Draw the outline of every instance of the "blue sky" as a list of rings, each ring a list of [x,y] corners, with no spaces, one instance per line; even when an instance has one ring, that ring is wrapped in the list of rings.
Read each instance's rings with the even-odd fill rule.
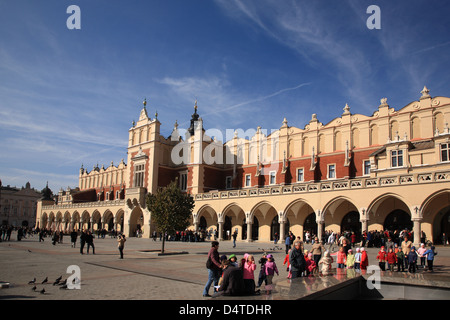
[[[108,166],[112,160],[117,165],[126,155],[128,132],[133,120],[138,120],[144,97],[148,100],[147,111],[152,117],[157,109],[163,135],[170,135],[175,120],[186,129],[196,97],[205,128],[230,129],[248,129],[260,126],[269,130],[279,128],[285,116],[289,125],[304,128],[314,112],[324,124],[341,115],[347,102],[352,112],[371,115],[380,103],[380,98],[387,97],[391,107],[398,109],[419,98],[421,89],[426,84],[432,96],[450,96],[450,2],[442,0],[383,1],[379,0],[326,0],[305,1],[283,0],[274,1],[262,0],[88,0],[47,0],[43,1],[0,0],[0,178],[4,185],[23,186],[28,181],[38,189],[43,189],[47,180],[54,193],[62,188],[77,186],[80,164],[89,170],[96,164]],[[81,30],[70,30],[66,27],[67,7],[74,4],[81,8]],[[366,11],[371,4],[381,8],[381,30],[369,30],[365,23],[370,16]]]

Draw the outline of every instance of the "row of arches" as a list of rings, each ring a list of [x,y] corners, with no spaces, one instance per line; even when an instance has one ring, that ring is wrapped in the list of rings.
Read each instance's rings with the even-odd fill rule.
[[[84,229],[95,230],[99,230],[104,229],[108,231],[115,230],[122,231],[124,227],[124,209],[120,209],[114,213],[110,210],[106,210],[102,213],[95,209],[92,213],[87,210],[85,210],[81,213],[76,210],[72,212],[67,211],[63,213],[59,211],[55,213],[53,212],[43,212],[37,224],[38,228],[58,231],[62,231],[66,232],[74,230],[76,231]]]
[[[261,201],[254,206],[246,213],[242,204],[233,203],[225,207],[221,212],[217,212],[212,205],[203,205],[197,212],[193,220],[193,224],[197,229],[209,231],[219,231],[219,239],[228,239],[230,234],[237,231],[239,240],[253,240],[272,241],[276,235],[287,235],[289,231],[302,236],[305,231],[318,235],[322,234],[326,230],[337,232],[352,231],[360,235],[362,231],[381,230],[399,230],[406,229],[414,231],[414,221],[420,222],[420,229],[426,233],[428,240],[440,242],[443,233],[448,234],[450,230],[450,191],[443,190],[428,197],[422,206],[411,207],[399,195],[387,194],[377,197],[365,208],[358,208],[353,200],[345,197],[338,197],[327,203],[323,209],[316,210],[304,199],[298,199],[290,203],[282,210],[276,209],[274,204],[267,201]]]

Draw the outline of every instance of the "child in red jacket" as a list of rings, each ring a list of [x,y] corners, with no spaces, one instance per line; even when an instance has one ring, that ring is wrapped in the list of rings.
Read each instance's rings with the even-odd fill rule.
[[[378,252],[377,259],[379,262],[380,269],[383,271],[385,271],[385,265],[387,258],[387,253],[384,246],[382,246],[380,251]]]
[[[287,263],[287,267],[286,272],[287,270],[288,274],[287,278],[290,279],[291,279],[291,271],[289,259],[289,255],[291,251],[291,249],[289,249],[284,260],[283,265],[286,265]]]
[[[344,249],[345,248],[341,246],[337,254],[337,268],[339,269],[343,269],[345,268],[346,256]]]
[[[395,252],[394,252],[392,247],[390,247],[388,251],[387,256],[388,267],[390,271],[394,271],[394,266],[396,265],[397,261],[397,256]]]

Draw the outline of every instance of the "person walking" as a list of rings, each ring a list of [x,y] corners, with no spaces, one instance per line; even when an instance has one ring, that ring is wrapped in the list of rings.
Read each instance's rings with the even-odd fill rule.
[[[91,232],[92,231],[88,231],[86,236],[87,250],[87,254],[89,254],[89,248],[92,247],[92,253],[95,254],[94,237]]]
[[[233,248],[237,247],[236,246],[236,244],[237,234],[238,234],[236,230],[235,230],[232,235],[233,241]]]
[[[204,288],[203,293],[203,297],[210,297],[209,292],[210,287],[213,282],[216,287],[218,284],[222,269],[222,266],[220,262],[218,249],[219,247],[219,241],[211,241],[211,248],[209,252],[207,261],[206,266],[208,270],[208,280]]]
[[[118,237],[118,247],[120,255],[120,259],[123,259],[123,254],[124,244],[126,241],[125,235],[121,234]]]
[[[83,249],[84,251],[84,247],[86,243],[87,235],[85,231],[84,230],[81,232],[80,239],[80,253],[83,254],[84,254]]]
[[[301,277],[303,272],[304,272],[306,267],[306,263],[303,252],[302,244],[299,240],[294,243],[294,247],[291,251],[289,257],[289,262],[291,266],[291,278],[293,279],[299,277]]]
[[[311,249],[311,253],[313,256],[314,261],[317,266],[321,258],[322,254],[325,250],[322,242],[319,243],[318,238],[319,237],[315,237],[314,242]]]
[[[71,247],[74,248],[75,248],[76,244],[76,242],[78,235],[77,231],[73,230],[71,233]]]

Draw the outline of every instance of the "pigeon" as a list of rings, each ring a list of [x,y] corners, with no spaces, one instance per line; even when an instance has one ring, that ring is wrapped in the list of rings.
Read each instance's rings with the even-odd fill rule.
[[[32,251],[28,249],[28,252],[31,253]]]
[[[66,279],[63,281],[58,283],[58,285],[63,286],[61,285],[66,285],[67,283],[67,279]]]
[[[36,278],[34,278],[34,279],[28,282],[28,284],[35,284],[36,280]]]
[[[43,288],[40,292],[41,294],[45,294],[45,289]]]
[[[49,282],[48,281],[48,277],[46,277],[42,282],[42,284]]]
[[[61,286],[60,289],[67,289],[67,284],[65,284]]]
[[[36,291],[36,286],[33,286],[32,291]]]
[[[59,280],[55,280],[57,281],[53,282],[53,286],[57,285],[58,283],[59,285]]]
[[[62,278],[62,276],[58,277],[55,281],[59,282]]]

